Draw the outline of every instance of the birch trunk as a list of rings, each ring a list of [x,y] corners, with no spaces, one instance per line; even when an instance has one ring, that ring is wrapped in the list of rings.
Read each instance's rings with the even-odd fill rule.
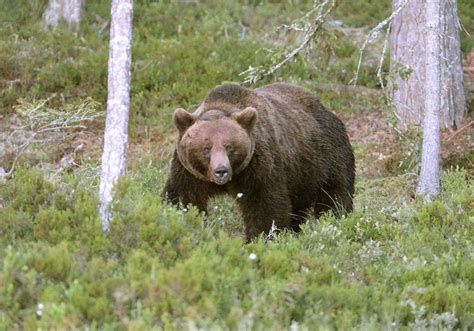
[[[439,194],[440,186],[440,117],[442,90],[441,84],[442,70],[441,51],[442,41],[441,34],[443,21],[441,11],[441,4],[446,0],[428,0],[426,7],[426,31],[425,38],[426,42],[425,69],[424,110],[423,133],[422,160],[417,192],[429,200],[433,198]]]
[[[48,26],[57,27],[62,18],[72,27],[78,28],[84,3],[84,0],[49,0],[48,6],[43,15],[43,19],[44,23]]]
[[[425,29],[427,16],[425,14],[431,1],[425,0],[410,1],[410,0],[393,22],[390,35],[391,51],[391,72],[394,80],[390,83],[392,103],[394,103],[399,120],[399,126],[403,129],[407,129],[409,125],[420,125],[424,117],[425,83],[427,79],[426,74],[426,59],[424,55],[427,44]],[[445,0],[440,3],[441,19],[439,26],[440,43],[444,47],[440,48],[441,60],[441,78],[442,86],[440,90],[442,111],[441,122],[443,127],[449,127],[456,128],[463,119],[465,111],[465,97],[463,85],[463,76],[460,47],[460,26],[458,17],[456,0]],[[393,9],[397,8],[403,0],[393,0]]]
[[[125,172],[125,154],[128,136],[128,124],[130,97],[129,95],[130,85],[131,50],[132,32],[132,0],[112,0],[111,25],[109,47],[108,78],[108,90],[107,111],[102,160],[100,187],[100,212],[104,231],[108,231],[111,214],[109,210],[109,205],[112,200],[113,194],[113,188],[118,179]]]

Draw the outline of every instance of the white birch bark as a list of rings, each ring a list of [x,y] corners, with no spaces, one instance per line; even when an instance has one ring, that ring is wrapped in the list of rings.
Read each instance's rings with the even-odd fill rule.
[[[130,85],[131,52],[132,30],[132,15],[133,9],[132,0],[112,0],[111,25],[109,47],[108,78],[108,95],[106,123],[104,137],[104,145],[102,159],[100,187],[100,213],[104,231],[108,231],[111,214],[109,209],[109,205],[112,200],[113,194],[113,189],[118,179],[125,172],[125,155],[128,136],[128,123],[130,99],[129,93]]]
[[[426,43],[425,70],[424,109],[422,158],[420,175],[418,183],[417,193],[423,195],[426,199],[430,200],[438,195],[440,190],[440,122],[441,100],[441,79],[442,75],[441,64],[441,32],[442,34],[441,3],[446,0],[428,0],[426,7],[426,33],[425,37]]]
[[[397,115],[399,119],[399,126],[404,129],[413,124],[418,125],[422,123],[424,111],[424,88],[426,80],[426,59],[424,55],[427,44],[425,31],[427,6],[431,4],[431,0],[410,0],[396,17],[392,24],[390,38],[391,49],[390,53],[391,61],[391,72],[394,79],[390,84],[392,102],[395,106]],[[441,17],[439,32],[442,46],[441,51],[441,77],[442,87],[440,91],[442,108],[441,125],[446,128],[451,127],[456,128],[462,121],[465,111],[465,97],[463,85],[463,76],[460,47],[460,26],[458,17],[456,0],[445,0],[440,3]],[[393,0],[393,9],[397,9],[403,0]]]
[[[84,3],[84,0],[50,0],[46,9],[43,15],[43,20],[47,27],[48,26],[57,27],[61,19],[64,19],[71,27],[78,28]]]

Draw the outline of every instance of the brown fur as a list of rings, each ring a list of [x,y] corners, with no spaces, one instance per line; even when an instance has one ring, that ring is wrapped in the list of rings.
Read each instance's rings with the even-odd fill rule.
[[[307,212],[312,209],[317,217],[325,211],[332,210],[337,216],[353,210],[353,202],[355,165],[353,152],[343,123],[333,114],[325,109],[314,95],[301,88],[285,84],[273,84],[252,90],[235,85],[224,85],[213,89],[198,109],[192,115],[180,109],[175,112],[174,121],[180,132],[172,162],[170,174],[163,193],[172,203],[192,204],[206,212],[208,199],[213,195],[225,193],[235,197],[239,192],[244,194],[237,201],[243,214],[246,238],[250,240],[261,233],[269,231],[273,221],[279,229],[287,228],[298,230]],[[225,180],[217,177],[218,170],[230,168]]]

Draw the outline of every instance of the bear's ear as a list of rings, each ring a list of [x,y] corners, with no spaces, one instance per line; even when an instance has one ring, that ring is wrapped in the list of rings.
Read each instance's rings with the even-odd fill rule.
[[[232,114],[231,118],[238,122],[241,126],[249,132],[254,128],[258,118],[256,109],[252,107],[248,107],[243,110]]]
[[[173,115],[173,122],[181,134],[195,122],[195,119],[193,115],[189,113],[185,110],[181,108],[177,108],[179,109],[176,109]]]

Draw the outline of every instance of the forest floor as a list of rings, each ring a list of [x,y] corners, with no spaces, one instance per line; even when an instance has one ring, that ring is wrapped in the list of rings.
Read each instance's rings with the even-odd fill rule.
[[[334,94],[343,99],[349,100],[352,111],[338,114],[345,124],[351,141],[354,145],[366,147],[358,157],[358,176],[373,178],[389,173],[397,167],[396,163],[408,161],[406,153],[410,153],[410,136],[406,133],[400,132],[391,124],[390,115],[378,102],[368,107],[366,100],[358,104],[357,98],[372,98],[378,101],[384,97],[381,89],[336,85],[334,89]],[[441,160],[444,167],[448,168],[456,165],[466,167],[471,178],[474,177],[474,167],[472,159],[466,158],[472,150],[473,146],[472,133],[473,121],[472,112],[469,112],[457,130],[442,129],[442,149]],[[60,163],[65,158],[69,158],[74,164],[79,165],[82,158],[97,159],[103,144],[103,127],[95,124],[92,130],[81,130],[76,132],[73,139],[69,139],[60,146],[61,150],[55,157],[56,161],[50,165],[56,170],[60,170],[64,165]],[[153,128],[140,138],[130,140],[127,152],[129,161],[132,165],[144,155],[156,159],[164,159],[170,156],[177,135],[162,133],[159,128]],[[10,153],[10,161],[14,156],[14,149],[25,141],[25,135],[10,135],[23,124],[14,113],[0,115],[0,156],[7,158],[6,154]],[[37,157],[38,150],[34,148],[28,150],[21,157],[25,159]],[[80,145],[80,151],[76,150]],[[1,168],[5,171],[10,170]]]

